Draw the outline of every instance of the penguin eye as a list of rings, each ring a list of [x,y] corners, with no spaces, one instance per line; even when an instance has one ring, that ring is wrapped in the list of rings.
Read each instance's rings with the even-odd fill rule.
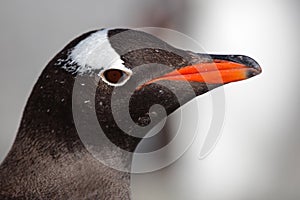
[[[113,84],[121,84],[128,78],[128,74],[125,72],[119,69],[109,69],[107,70],[103,73],[103,75],[104,77],[107,82]]]

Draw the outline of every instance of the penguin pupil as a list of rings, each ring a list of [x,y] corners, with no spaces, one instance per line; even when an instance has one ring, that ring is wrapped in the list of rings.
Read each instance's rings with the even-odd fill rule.
[[[107,70],[104,74],[105,77],[107,81],[111,82],[112,83],[118,83],[121,78],[123,77],[124,73],[123,71],[116,69],[110,69],[112,70]]]

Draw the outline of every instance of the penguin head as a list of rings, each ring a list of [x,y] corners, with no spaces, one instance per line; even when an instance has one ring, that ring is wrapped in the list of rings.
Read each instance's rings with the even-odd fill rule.
[[[261,69],[255,61],[247,56],[237,55],[216,55],[202,54],[176,48],[150,34],[141,31],[128,29],[103,29],[86,33],[69,43],[49,64],[57,70],[61,70],[74,80],[74,86],[78,85],[77,89],[72,91],[78,94],[79,100],[73,99],[72,105],[82,112],[83,117],[88,112],[95,112],[100,125],[110,140],[122,148],[132,151],[143,136],[152,128],[165,117],[190,100],[215,88],[228,83],[247,79],[260,73]],[[85,126],[90,128],[89,121],[82,119]],[[136,127],[149,127],[146,129],[133,129]],[[91,106],[89,102],[94,102]],[[134,142],[124,142],[129,140]]]

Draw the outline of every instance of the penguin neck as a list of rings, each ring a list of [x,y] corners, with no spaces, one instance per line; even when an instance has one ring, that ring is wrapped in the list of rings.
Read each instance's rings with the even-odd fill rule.
[[[74,82],[74,78],[69,74],[61,70],[49,67],[48,65],[39,78],[33,89],[23,113],[23,115],[17,136],[16,142],[23,142],[25,137],[26,140],[35,141],[38,143],[47,143],[55,146],[59,144],[63,144],[67,146],[70,151],[76,151],[80,150],[79,146],[80,142],[77,135],[72,116],[72,86]]]
[[[130,193],[129,188],[130,173],[119,171],[111,168],[103,164],[98,160],[85,148],[78,135],[74,122],[72,112],[72,92],[74,81],[74,76],[61,69],[56,69],[49,65],[43,72],[35,86],[25,108],[24,113],[18,133],[14,144],[9,154],[0,167],[0,180],[1,187],[6,188],[0,194],[3,192],[7,194],[19,191],[24,191],[22,195],[28,194],[34,191],[37,185],[42,192],[41,195],[45,195],[50,191],[55,195],[62,198],[71,196],[75,198],[82,198],[82,195],[90,194],[94,197],[101,197],[115,194],[129,200]],[[131,162],[131,157],[118,157],[120,163],[130,166]],[[14,178],[6,182],[3,182],[8,174]],[[73,194],[69,194],[71,190]],[[74,190],[78,191],[73,193]]]

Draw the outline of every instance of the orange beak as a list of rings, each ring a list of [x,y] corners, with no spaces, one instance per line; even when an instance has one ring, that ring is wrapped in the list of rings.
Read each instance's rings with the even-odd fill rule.
[[[250,58],[246,56],[237,56],[229,55],[231,56],[215,55],[211,55],[212,60],[208,62],[199,63],[183,67],[179,69],[175,70],[160,77],[153,79],[146,83],[147,84],[153,83],[161,80],[180,81],[199,82],[211,84],[224,84],[244,80],[257,75],[261,73],[261,69],[257,62]]]

